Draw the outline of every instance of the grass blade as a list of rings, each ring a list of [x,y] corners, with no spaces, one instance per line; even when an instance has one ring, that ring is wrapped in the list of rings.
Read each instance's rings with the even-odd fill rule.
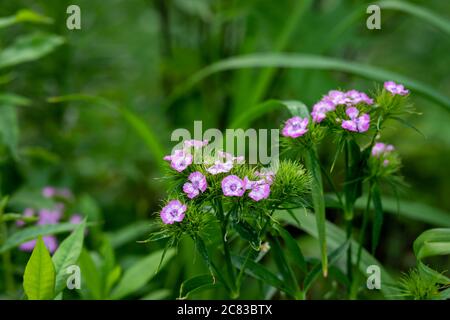
[[[197,83],[216,73],[231,70],[250,68],[275,67],[280,68],[291,68],[339,71],[352,74],[377,81],[383,81],[390,80],[404,84],[408,88],[435,102],[446,110],[450,112],[450,99],[437,91],[431,86],[414,79],[380,68],[361,63],[323,56],[303,54],[273,53],[259,53],[232,57],[212,64],[197,72],[175,90],[173,95],[169,100],[167,104],[169,106],[177,99],[193,88]]]

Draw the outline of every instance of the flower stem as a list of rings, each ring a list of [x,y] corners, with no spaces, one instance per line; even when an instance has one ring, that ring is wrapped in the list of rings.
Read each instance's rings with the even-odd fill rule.
[[[13,271],[13,267],[12,267],[10,251],[8,250],[2,254],[2,259],[4,274],[5,284],[6,290],[9,294],[13,295],[15,291],[15,287]],[[0,205],[0,246],[6,241],[7,237],[7,228],[6,223],[3,219],[4,209],[7,202],[7,198],[3,198]]]

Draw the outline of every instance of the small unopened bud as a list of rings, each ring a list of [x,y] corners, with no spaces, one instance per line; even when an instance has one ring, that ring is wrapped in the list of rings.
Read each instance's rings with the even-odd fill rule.
[[[267,253],[270,249],[271,248],[269,243],[267,242],[266,242],[260,245],[260,251],[264,253]]]

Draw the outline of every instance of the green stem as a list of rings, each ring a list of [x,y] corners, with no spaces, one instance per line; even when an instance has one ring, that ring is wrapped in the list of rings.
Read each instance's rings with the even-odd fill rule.
[[[358,250],[357,257],[356,267],[359,268],[361,258],[362,250],[366,233],[369,217],[371,199],[372,191],[371,193],[372,186],[370,183],[369,188],[369,192],[366,207],[364,212],[362,225],[361,229],[361,233],[359,239],[359,246]]]
[[[234,268],[232,262],[228,242],[226,238],[226,234],[230,213],[226,215],[224,214],[222,204],[219,200],[217,206],[220,217],[223,219],[221,227],[221,232],[222,240],[224,251],[224,256],[227,270],[231,283],[231,297],[236,299],[239,294],[236,287],[236,276]]]
[[[2,254],[2,258],[4,274],[6,292],[13,295],[15,291],[15,285],[14,281],[13,268],[11,260],[11,255],[9,249]],[[6,241],[7,237],[7,228],[6,223],[3,218],[4,210],[7,200],[3,199],[0,206],[0,246]]]

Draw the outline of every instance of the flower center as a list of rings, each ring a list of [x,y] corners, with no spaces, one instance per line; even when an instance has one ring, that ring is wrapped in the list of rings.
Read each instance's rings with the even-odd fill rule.
[[[232,184],[230,187],[231,191],[236,191],[237,187],[237,185],[236,184]]]

